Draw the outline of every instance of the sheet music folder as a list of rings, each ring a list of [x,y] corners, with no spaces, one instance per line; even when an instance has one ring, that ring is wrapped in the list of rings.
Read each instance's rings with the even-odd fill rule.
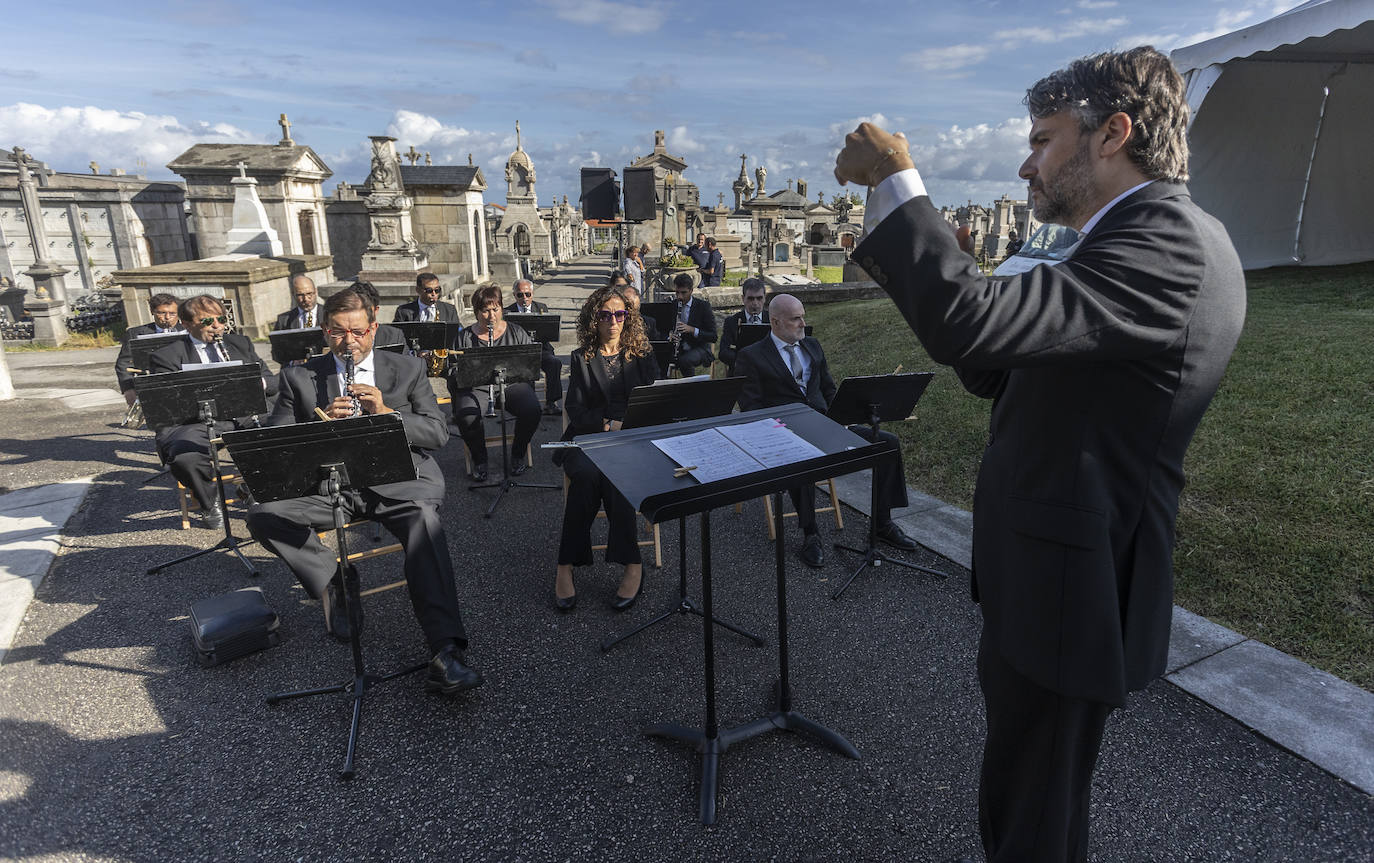
[[[871,444],[806,405],[795,404],[677,423],[575,437],[575,442],[635,508],[651,522],[657,523],[756,498],[783,488],[868,469],[897,452],[897,444],[886,441]],[[825,453],[819,457],[704,484],[689,476],[674,477],[678,465],[651,442],[655,439],[675,436],[717,427],[771,418],[781,421],[787,428]]]
[[[215,363],[204,369],[137,375],[133,380],[135,390],[143,407],[147,426],[155,431],[170,427],[201,423],[199,403],[207,399],[215,402],[215,420],[228,420],[265,413],[267,409],[262,377],[262,367],[260,363],[236,364]]]
[[[505,313],[504,320],[508,323],[517,325],[526,330],[535,341],[554,343],[560,341],[561,315],[552,313],[545,314],[531,313]]]

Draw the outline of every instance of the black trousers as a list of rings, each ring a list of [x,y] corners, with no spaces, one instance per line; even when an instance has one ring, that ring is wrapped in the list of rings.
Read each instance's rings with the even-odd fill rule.
[[[1106,721],[1113,708],[1108,704],[1064,696],[1041,687],[1014,670],[991,642],[985,628],[978,656],[978,675],[986,706],[987,730],[979,787],[979,811],[982,842],[989,863],[1086,861],[1091,783]]]
[[[891,461],[873,468],[873,481],[878,486],[878,506],[873,515],[881,527],[890,521],[890,509],[908,506],[904,468],[899,452],[894,465]],[[790,488],[789,493],[798,514],[798,522],[804,533],[809,534],[817,531],[815,512],[815,487],[811,483],[801,487]],[[880,430],[875,437],[870,426],[850,426],[849,430],[870,442],[885,441],[897,442],[897,437],[889,432]]]
[[[344,497],[346,520],[362,516],[379,522],[402,544],[405,556],[404,572],[415,616],[431,649],[436,652],[452,641],[466,647],[467,638],[461,617],[452,565],[438,512],[443,487],[441,470],[431,458],[420,463],[421,482],[398,484],[417,487],[419,493],[414,500],[386,497],[371,489],[348,492]],[[285,562],[313,598],[320,598],[336,571],[335,553],[320,541],[315,531],[333,527],[333,511],[330,499],[320,494],[307,497],[254,505],[247,516],[248,529],[254,539]],[[440,497],[436,499],[425,495],[432,495],[436,478]]]
[[[209,509],[217,500],[218,495],[214,478],[213,464],[209,454],[209,439],[203,426],[190,426],[179,429],[177,439],[169,441],[161,447],[161,455],[175,478],[190,490],[202,509]]]
[[[708,344],[704,346],[683,347],[678,354],[676,365],[682,376],[686,377],[694,375],[698,366],[705,366],[708,371],[714,359]]]
[[[485,390],[451,389],[451,409],[461,437],[468,449],[474,465],[487,463],[483,414],[487,394]],[[541,408],[532,385],[524,382],[505,387],[505,407],[516,418],[510,453],[512,457],[524,458],[526,449],[538,428],[541,415]]]
[[[559,545],[558,564],[578,566],[593,563],[590,530],[598,510],[604,506],[608,522],[608,540],[605,558],[607,562],[624,565],[642,563],[637,538],[636,514],[631,504],[604,476],[584,453],[576,449],[567,449],[562,466],[569,480]]]
[[[561,376],[563,362],[553,351],[551,345],[545,343],[541,361],[541,369],[544,373],[546,386],[546,405],[553,405],[564,397]]]

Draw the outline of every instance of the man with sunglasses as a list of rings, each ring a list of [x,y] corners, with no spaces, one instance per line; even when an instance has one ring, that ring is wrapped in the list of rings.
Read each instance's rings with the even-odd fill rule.
[[[422,360],[373,349],[377,324],[372,306],[358,291],[344,290],[331,296],[324,307],[325,335],[331,352],[282,371],[280,391],[266,424],[271,426],[318,421],[317,409],[336,420],[354,415],[355,407],[364,414],[401,413],[417,479],[353,490],[344,497],[347,519],[365,518],[379,522],[399,540],[405,551],[404,572],[415,616],[433,654],[425,682],[426,690],[449,695],[481,685],[482,674],[464,664],[462,652],[467,644],[446,537],[437,511],[445,493],[443,473],[429,453],[445,445],[449,436],[446,419],[440,412]],[[247,526],[253,538],[284,561],[312,596],[322,601],[327,630],[342,641],[351,638],[334,552],[319,541],[316,531],[334,525],[331,499],[321,494],[252,506]],[[344,387],[344,357],[351,354],[354,361],[354,385]]]
[[[183,301],[178,308],[178,317],[186,334],[185,338],[157,350],[149,358],[151,372],[175,372],[190,364],[232,361],[261,364],[264,388],[269,397],[276,392],[276,379],[258,357],[251,342],[245,336],[228,332],[228,318],[225,307],[219,299],[208,295],[199,295]],[[158,452],[174,476],[191,491],[201,508],[203,526],[210,529],[222,529],[224,515],[219,506],[209,451],[209,441],[204,424],[190,424],[160,430],[155,438]],[[224,421],[216,424],[217,432],[235,429],[237,423]]]
[[[432,273],[422,273],[417,276],[417,300],[397,306],[392,323],[413,321],[432,322],[460,322],[460,317],[457,307],[440,299],[441,289],[439,277]]]
[[[543,351],[541,362],[541,369],[544,373],[546,385],[546,401],[543,414],[553,416],[560,415],[562,411],[559,403],[563,395],[561,376],[563,362],[555,353],[551,343],[542,341]],[[508,314],[549,314],[548,306],[533,299],[533,284],[530,280],[521,278],[516,281],[513,290],[515,301],[503,310]]]

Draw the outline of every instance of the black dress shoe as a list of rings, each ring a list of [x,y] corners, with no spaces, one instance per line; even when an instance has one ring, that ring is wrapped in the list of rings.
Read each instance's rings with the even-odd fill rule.
[[[918,543],[903,531],[895,522],[890,521],[886,524],[879,526],[876,533],[878,539],[884,543],[900,550],[914,550],[918,547]]]
[[[510,476],[519,476],[526,472],[528,466],[523,457],[516,456],[511,459]]]
[[[221,507],[217,503],[201,512],[201,523],[202,527],[213,530],[222,530],[224,526],[224,513]]]
[[[352,632],[351,625],[346,609],[343,584],[337,575],[328,585],[322,599],[322,603],[327,631],[336,639],[345,642],[350,641]],[[362,612],[360,607],[358,614],[360,623],[362,618]]]
[[[800,553],[802,561],[809,567],[818,569],[823,567],[825,560],[824,550],[818,533],[807,535]]]
[[[561,416],[563,410],[557,402],[548,404],[543,408],[543,414],[546,416]]]
[[[611,599],[610,606],[615,612],[622,612],[627,610],[633,606],[641,594],[643,589],[644,583],[642,572],[640,582],[635,594],[629,597],[623,597],[617,594]]]
[[[474,464],[468,477],[473,481],[479,483],[486,482],[488,478],[486,463],[482,463]]]
[[[565,613],[569,612],[575,608],[577,600],[576,592],[567,597],[559,597],[555,587],[555,608],[560,612]]]
[[[480,686],[483,681],[482,675],[476,670],[464,664],[459,647],[451,643],[439,651],[429,663],[424,687],[426,691],[449,695]]]

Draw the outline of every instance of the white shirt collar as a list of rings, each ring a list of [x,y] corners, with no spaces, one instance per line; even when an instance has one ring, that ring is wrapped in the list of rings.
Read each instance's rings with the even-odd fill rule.
[[[1118,203],[1132,194],[1150,184],[1154,180],[1148,180],[1126,190],[1114,198],[1094,214],[1083,226],[1079,232],[1081,236],[1086,236],[1106,214],[1110,210]]]

